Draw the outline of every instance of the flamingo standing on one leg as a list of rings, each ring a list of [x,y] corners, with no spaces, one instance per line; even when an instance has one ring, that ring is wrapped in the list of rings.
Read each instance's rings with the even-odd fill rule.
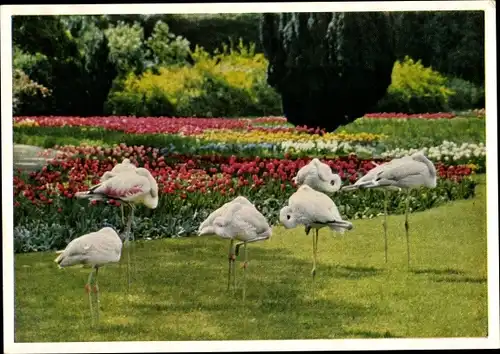
[[[79,237],[71,241],[64,250],[56,252],[60,255],[53,261],[57,263],[59,268],[67,267],[79,264],[88,265],[92,265],[92,270],[85,285],[85,289],[88,295],[92,326],[94,323],[94,313],[91,292],[93,290],[96,294],[96,324],[99,320],[99,290],[97,281],[98,273],[98,269],[106,264],[119,262],[123,243],[126,236],[118,234],[114,228],[106,226],[98,231],[89,233]],[[92,289],[92,279],[96,280]]]
[[[247,244],[271,238],[272,230],[268,223],[266,218],[259,212],[253,204],[243,197],[237,197],[237,198],[218,209],[207,218],[198,231],[199,236],[217,235],[222,238],[230,239],[229,256],[229,265],[228,288],[229,290],[231,273],[233,274],[233,286],[235,281],[234,260],[239,253],[240,246],[244,244],[244,258],[243,301],[246,299],[246,271],[248,263]],[[234,246],[234,252],[233,249],[234,239],[242,241]]]
[[[354,185],[342,187],[342,190],[370,189],[375,188],[384,188],[385,200],[384,208],[387,215],[387,193],[385,190],[399,190],[403,189],[407,191],[405,213],[405,229],[407,245],[407,258],[408,268],[410,268],[410,250],[409,227],[408,219],[410,195],[410,190],[423,186],[429,188],[435,188],[437,184],[437,174],[434,164],[421,151],[405,157],[394,159],[387,163],[382,164],[369,171],[369,173],[359,180]],[[385,219],[384,222],[386,263],[387,261],[387,227]]]
[[[313,297],[314,295],[314,282],[316,273],[317,253],[317,249],[319,234],[319,229],[327,227],[334,231],[342,233],[353,228],[353,223],[343,220],[333,200],[323,193],[315,190],[307,185],[303,185],[288,199],[288,205],[283,207],[280,211],[279,219],[281,224],[287,229],[294,228],[301,224],[305,226],[306,236],[313,227],[316,231],[316,234],[312,236],[313,244],[313,268],[311,273],[313,280]]]
[[[242,196],[239,196],[234,199],[224,204],[219,208],[212,212],[200,225],[198,229],[198,235],[206,236],[209,235],[216,235],[215,231],[213,227],[214,220],[219,217],[223,216],[224,214],[232,204],[239,204],[253,206],[253,204],[246,198]],[[231,274],[233,274],[233,280],[235,283],[235,273],[234,266],[235,256],[233,253],[233,240],[231,240],[228,257],[229,263],[228,276],[228,280],[227,289],[229,290],[230,286]]]

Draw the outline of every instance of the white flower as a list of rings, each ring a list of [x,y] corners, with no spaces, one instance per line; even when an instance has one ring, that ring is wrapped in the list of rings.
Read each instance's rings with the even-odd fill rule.
[[[398,158],[407,155],[413,154],[414,152],[421,151],[430,159],[436,161],[446,160],[446,161],[450,160],[459,161],[463,159],[469,159],[472,155],[477,157],[486,155],[486,149],[483,143],[476,144],[474,143],[462,143],[460,146],[456,143],[447,141],[443,141],[441,145],[430,147],[426,147],[418,149],[412,148],[407,150],[398,148],[382,153],[382,157],[389,158]]]

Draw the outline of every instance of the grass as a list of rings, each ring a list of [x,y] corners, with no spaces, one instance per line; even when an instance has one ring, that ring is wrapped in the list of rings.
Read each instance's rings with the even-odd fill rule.
[[[79,146],[81,144],[86,144],[105,147],[110,147],[120,143],[124,143],[128,145],[143,145],[153,147],[160,148],[173,144],[178,147],[195,143],[195,139],[187,136],[179,136],[171,134],[131,134],[115,130],[109,130],[99,127],[79,127],[66,126],[62,127],[14,127],[13,142],[17,144],[22,144],[38,146],[45,148],[52,148],[56,145],[62,146],[69,145]]]
[[[464,142],[473,143],[485,142],[485,118],[461,117],[457,117],[452,119],[440,119],[436,120],[422,119],[410,119],[406,120],[388,119],[371,119],[361,118],[345,126],[339,127],[336,131],[345,131],[349,133],[354,133],[367,132],[375,134],[384,134],[389,137],[383,141],[386,148],[419,148],[425,146],[434,146],[439,145],[445,140],[452,141],[460,144]]]
[[[168,239],[136,242],[137,270],[131,293],[127,295],[125,263],[107,266],[100,271],[101,307],[101,321],[98,329],[91,329],[87,299],[83,289],[89,269],[76,267],[60,270],[53,264],[54,253],[19,254],[15,256],[15,342],[107,341],[299,339],[465,337],[483,337],[487,335],[487,257],[485,176],[481,175],[475,198],[451,203],[409,216],[412,245],[412,270],[406,268],[406,247],[403,224],[405,216],[389,216],[389,263],[384,263],[381,217],[354,221],[355,229],[341,236],[325,231],[320,233],[315,302],[311,296],[312,243],[300,227],[294,230],[275,229],[271,240],[249,245],[249,261],[246,304],[241,303],[241,282],[243,269],[237,267],[237,294],[226,293],[228,242],[215,238]]]

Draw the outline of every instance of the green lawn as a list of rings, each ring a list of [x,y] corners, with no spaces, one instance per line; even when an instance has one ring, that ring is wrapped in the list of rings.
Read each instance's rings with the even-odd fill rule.
[[[137,271],[131,294],[127,294],[124,263],[103,268],[99,274],[101,297],[101,321],[98,330],[90,327],[87,298],[83,289],[89,269],[77,267],[59,270],[53,262],[53,252],[15,255],[15,284],[16,342],[73,341],[138,341],[258,339],[317,339],[403,337],[483,337],[487,335],[487,271],[486,202],[485,179],[483,174],[474,199],[456,202],[410,216],[413,269],[409,272],[406,266],[406,247],[404,235],[404,216],[389,216],[389,263],[384,264],[382,218],[354,221],[355,229],[335,238],[329,230],[320,233],[315,302],[311,297],[312,241],[303,234],[303,227],[293,230],[275,229],[271,240],[249,245],[247,301],[242,305],[240,287],[235,295],[226,291],[227,264],[227,242],[216,238],[167,239],[137,243]],[[237,267],[237,282],[241,281],[243,269]]]

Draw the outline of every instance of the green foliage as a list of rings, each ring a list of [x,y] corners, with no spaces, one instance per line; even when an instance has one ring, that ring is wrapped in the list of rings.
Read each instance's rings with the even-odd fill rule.
[[[320,127],[330,131],[363,115],[384,95],[390,83],[390,76],[395,58],[393,42],[393,30],[389,16],[384,13],[368,12],[366,13],[294,13],[264,14],[262,24],[262,40],[266,56],[269,60],[268,81],[282,96],[284,113],[289,121],[297,125],[307,125],[311,127]]]
[[[262,54],[255,54],[255,45],[245,46],[241,40],[238,45],[233,47],[223,46],[222,51],[216,51],[212,56],[202,48],[197,47],[192,54],[194,65],[190,66],[162,66],[156,71],[148,70],[142,75],[128,74],[110,93],[106,106],[108,114],[133,114],[137,116],[179,116],[222,117],[277,115],[281,114],[280,99],[276,91],[264,82],[265,73],[267,62]]]
[[[87,16],[81,16],[77,22],[76,18],[72,24],[79,25],[71,29],[80,54],[80,64],[83,72],[80,79],[81,89],[79,100],[87,104],[83,109],[84,114],[98,114],[103,111],[103,104],[106,99],[114,79],[117,74],[117,69],[110,59],[109,44],[104,32],[98,26],[99,22],[92,18]]]
[[[16,44],[13,48],[13,68],[21,70],[29,76],[38,74],[38,76],[42,76],[34,70],[41,66],[45,66],[45,70],[50,70],[50,68],[47,56],[39,52],[33,53],[29,53],[21,49]],[[49,72],[45,72],[44,82],[48,82],[50,77]]]
[[[41,53],[31,54],[22,50],[17,46],[13,46],[13,113],[16,114],[28,110],[32,112],[43,112],[44,108],[48,103],[48,98],[51,94],[51,90],[46,87],[50,81],[50,74],[51,68],[47,57]],[[37,78],[33,81],[31,78]]]
[[[24,225],[19,225],[14,228],[14,249],[20,253],[46,251],[55,249],[62,244],[66,244],[73,237],[64,238],[65,230],[66,226],[63,224],[47,223],[47,221],[37,220],[33,221],[27,221]],[[69,236],[73,236],[72,231]]]
[[[262,54],[262,46],[260,42],[259,31],[259,21],[262,14],[256,13],[222,14],[184,14],[158,15],[158,17],[168,24],[171,30],[175,33],[184,36],[191,44],[191,49],[194,50],[196,45],[205,48],[209,53],[219,49],[224,45],[230,45],[242,39],[245,44],[255,43],[257,52]]]
[[[386,96],[381,99],[377,106],[377,111],[390,112],[418,113],[435,112],[441,112],[447,110],[449,97],[455,93],[446,86],[447,80],[443,75],[429,67],[424,67],[421,61],[415,61],[407,56],[402,62],[396,61],[393,68],[391,85],[388,88]]]
[[[109,51],[109,58],[111,62],[115,64],[121,73],[127,73],[131,71],[138,73],[141,73],[144,69],[146,54],[144,44],[144,32],[140,24],[136,22],[132,25],[129,25],[122,21],[119,21],[117,25],[112,25],[104,31],[105,34],[108,41]]]
[[[161,21],[158,21],[155,26],[152,35],[147,39],[146,43],[155,57],[155,61],[157,65],[167,65],[184,64],[186,63],[186,59],[190,53],[190,42],[181,36],[177,36],[170,31],[168,24]]]
[[[51,60],[58,58],[62,60],[77,56],[78,52],[70,33],[61,20],[61,16],[13,16],[12,21],[12,35],[13,43],[25,52],[32,53],[42,53]]]
[[[459,78],[454,77],[448,80],[447,87],[455,93],[449,97],[448,106],[449,104],[450,109],[455,111],[466,110],[477,108],[483,108],[485,105],[485,92],[483,87],[480,87],[469,81],[464,80]]]
[[[102,114],[103,104],[116,73],[115,69],[107,60],[108,53],[107,42],[100,29],[91,17],[83,16],[77,16],[69,21],[67,16],[21,16],[15,18],[13,22],[14,66],[22,69],[33,80],[53,91],[50,99],[27,101],[20,106],[17,114],[24,115],[42,114],[55,115],[89,115]]]
[[[198,116],[205,117],[237,117],[241,114],[250,116],[254,114],[249,113],[250,98],[245,89],[235,86],[230,85],[223,77],[217,76],[209,72],[202,72],[203,79],[200,88],[202,94],[185,98],[188,99],[179,98],[175,116],[194,117]]]
[[[12,89],[13,93],[12,101],[13,109],[13,113],[15,114],[19,113],[19,107],[26,104],[26,102],[32,102],[38,99],[43,99],[51,94],[50,90],[34,81],[30,79],[28,75],[21,70],[14,68],[13,71]]]
[[[402,12],[393,15],[397,18],[397,49],[398,57],[402,58],[407,55],[411,57],[422,61],[424,66],[431,66],[436,70],[447,76],[455,76],[474,83],[480,86],[484,86],[484,77],[485,73],[484,60],[484,11],[422,11],[418,12]]]

